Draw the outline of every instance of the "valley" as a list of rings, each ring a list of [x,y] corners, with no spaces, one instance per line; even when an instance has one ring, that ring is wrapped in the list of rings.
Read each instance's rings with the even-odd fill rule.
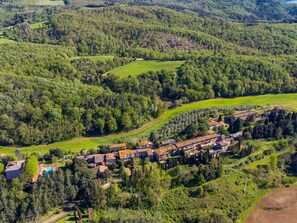
[[[66,222],[87,223],[243,223],[293,222],[296,217],[297,144],[297,5],[289,1],[273,0],[207,0],[199,1],[155,0],[1,0],[0,5],[0,223],[62,223]]]

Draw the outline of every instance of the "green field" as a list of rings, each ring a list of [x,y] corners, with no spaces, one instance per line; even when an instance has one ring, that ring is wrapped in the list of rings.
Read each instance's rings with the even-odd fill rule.
[[[111,60],[115,57],[111,55],[97,55],[95,56],[78,56],[70,58],[70,60],[72,60],[84,58],[88,58],[92,61],[96,62],[97,61],[104,61]]]
[[[51,6],[53,6],[64,5],[64,1],[60,0],[41,0],[37,2],[36,5]]]
[[[135,61],[130,63],[124,66],[118,67],[108,72],[122,77],[135,76],[139,75],[140,74],[145,73],[149,71],[161,71],[162,69],[172,71],[174,71],[184,63],[184,61],[167,61],[163,62],[155,61],[149,61],[137,60]]]
[[[178,114],[192,110],[203,108],[226,106],[253,105],[257,105],[261,106],[266,107],[277,105],[283,106],[287,109],[293,110],[297,111],[297,94],[280,94],[276,95],[269,95],[253,96],[241,97],[229,99],[221,99],[223,98],[200,101],[188,104],[182,106],[171,110],[166,111],[163,115],[156,119],[155,119],[143,126],[138,129],[127,132],[100,137],[93,137],[91,138],[83,137],[63,142],[59,142],[47,145],[32,146],[28,147],[21,148],[22,152],[29,153],[36,152],[45,153],[53,148],[60,148],[66,151],[78,152],[82,149],[88,149],[95,148],[100,145],[106,145],[117,142],[128,141],[132,141],[136,142],[138,139],[148,137],[151,132],[156,131],[166,124]],[[8,154],[13,152],[15,148],[10,149],[5,147],[6,148],[0,148],[0,153]]]
[[[0,38],[0,44],[10,43],[14,43],[14,41],[9,39],[4,38]]]
[[[36,29],[43,28],[44,24],[48,23],[46,22],[48,21],[42,21],[44,22],[33,23],[35,24],[30,24],[31,29]]]

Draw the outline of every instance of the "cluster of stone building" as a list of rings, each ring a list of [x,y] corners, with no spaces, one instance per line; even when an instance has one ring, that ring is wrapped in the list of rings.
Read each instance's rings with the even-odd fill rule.
[[[203,148],[210,147],[209,154],[215,156],[223,152],[226,152],[233,139],[232,137],[227,137],[223,135],[213,133],[205,136],[202,136],[178,142],[173,139],[162,141],[160,147],[156,148],[153,148],[153,143],[147,140],[141,141],[137,143],[137,149],[132,150],[127,148],[126,143],[113,144],[109,146],[109,153],[105,154],[96,154],[84,156],[77,156],[77,158],[86,160],[87,164],[94,165],[100,172],[104,172],[107,168],[107,165],[115,164],[116,160],[125,161],[131,160],[133,158],[140,158],[142,159],[147,158],[152,161],[163,162],[169,157],[178,155],[182,151],[185,156],[189,157],[199,154]],[[15,178],[22,174],[25,164],[25,160],[18,161],[12,161],[7,164],[5,171],[6,176],[9,180]],[[226,118],[233,121],[239,119],[245,123],[252,115],[257,119],[261,118],[257,112],[249,111],[243,112],[228,116]],[[223,122],[212,119],[205,123],[209,131],[218,129],[220,127],[226,128],[228,126]],[[39,176],[41,176],[49,170],[53,171],[57,169],[57,166],[48,166],[40,165],[39,167],[38,176],[32,180],[36,181]],[[269,114],[269,110],[264,113],[264,115]]]

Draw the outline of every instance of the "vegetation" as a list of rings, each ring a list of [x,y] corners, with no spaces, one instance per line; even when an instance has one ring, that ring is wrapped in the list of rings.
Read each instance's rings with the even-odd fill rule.
[[[167,61],[163,62],[155,61],[144,61],[138,60],[133,62],[122,67],[118,67],[114,69],[109,71],[109,73],[114,74],[123,78],[125,77],[134,76],[140,75],[140,74],[149,72],[150,71],[155,71],[153,72],[164,70],[170,71],[174,71],[183,64],[183,62],[175,61]]]
[[[0,120],[0,163],[0,222],[28,222],[39,221],[40,217],[67,204],[73,207],[72,220],[79,222],[86,217],[88,208],[93,211],[89,222],[209,222],[227,223],[243,221],[250,207],[270,189],[294,184],[296,171],[297,93],[297,46],[296,5],[266,0],[223,0],[187,1],[165,0],[115,0],[111,1],[97,0],[66,0],[62,1],[2,0],[0,8]],[[90,165],[74,156],[106,152],[106,145],[119,142],[127,142],[130,148],[141,139],[150,137],[156,147],[161,140],[173,137],[178,141],[208,134],[205,122],[211,118],[223,117],[236,111],[251,109],[268,109],[277,105],[293,111],[274,111],[261,122],[251,117],[245,124],[239,119],[229,123],[229,127],[212,130],[227,135],[243,130],[243,137],[236,137],[228,152],[216,157],[210,147],[202,148],[197,156],[188,157],[183,150],[163,162],[153,162],[136,158],[123,162],[118,159],[103,172],[94,165]],[[26,159],[23,174],[12,180],[7,180],[2,172],[10,161]],[[38,163],[64,165],[59,169],[40,177],[35,184],[31,182],[38,172]]]

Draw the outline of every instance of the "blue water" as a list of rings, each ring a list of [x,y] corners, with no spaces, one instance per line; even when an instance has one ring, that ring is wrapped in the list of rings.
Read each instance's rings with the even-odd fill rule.
[[[53,167],[47,167],[49,168],[45,168],[44,170],[46,173],[53,172],[54,168],[53,170]]]

